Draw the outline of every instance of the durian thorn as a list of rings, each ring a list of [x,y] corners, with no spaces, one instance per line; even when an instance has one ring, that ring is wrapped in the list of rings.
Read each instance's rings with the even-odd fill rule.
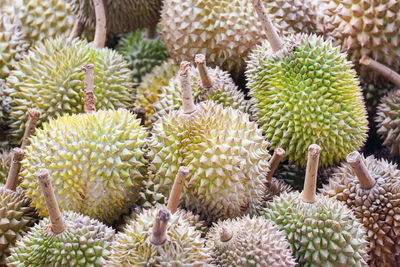
[[[85,70],[84,85],[84,92],[85,96],[84,103],[84,107],[85,113],[91,113],[96,111],[94,97],[94,65],[90,63],[88,63],[83,66],[84,72]]]
[[[280,50],[284,47],[284,42],[280,36],[278,34],[268,15],[262,2],[262,0],[251,0],[260,20],[261,20],[263,26],[266,32],[267,38],[269,42],[274,53],[278,52]]]
[[[182,90],[183,108],[184,114],[189,114],[193,113],[196,109],[193,98],[191,85],[190,84],[188,71],[190,66],[190,63],[186,61],[182,61],[180,67],[180,71],[179,73]]]
[[[400,74],[397,73],[388,67],[374,60],[367,56],[363,56],[360,60],[360,63],[364,65],[377,72],[389,80],[399,88],[400,88]]]
[[[29,117],[25,127],[25,131],[22,139],[21,148],[23,149],[30,144],[30,140],[29,138],[34,134],[38,120],[40,119],[41,113],[39,110],[35,109],[28,109],[28,115]]]
[[[146,35],[145,35],[147,39],[151,39],[152,40],[157,38],[158,37],[157,24],[155,24],[148,26],[146,29]]]
[[[269,184],[271,184],[273,175],[278,166],[285,156],[285,150],[281,148],[275,148],[274,153],[270,161],[269,160],[270,168],[270,169],[267,175],[267,180]]]
[[[12,159],[10,168],[6,182],[5,188],[9,190],[15,191],[19,173],[21,166],[21,160],[23,159],[24,155],[24,150],[21,148],[14,148],[12,151]]]
[[[225,242],[229,241],[233,237],[233,233],[228,228],[224,227],[223,227],[221,232],[220,235],[220,240],[221,242]]]
[[[308,158],[307,163],[305,180],[304,187],[302,194],[302,201],[308,203],[314,203],[316,200],[315,196],[316,194],[316,185],[318,168],[318,164],[319,158],[321,151],[321,147],[315,144],[313,144],[309,146],[308,151]]]
[[[205,55],[201,54],[196,54],[195,59],[199,73],[201,78],[202,84],[202,93],[205,95],[209,93],[212,89],[213,85],[213,82],[210,77],[206,66],[206,62]]]
[[[61,213],[57,202],[55,196],[52,186],[49,173],[47,169],[41,167],[36,173],[42,189],[48,210],[49,215],[51,224],[50,227],[51,231],[55,234],[60,234],[64,232],[66,228],[64,222],[63,217]]]
[[[75,19],[75,20],[72,31],[71,32],[68,38],[69,41],[71,41],[76,38],[79,38],[81,35],[84,29],[84,22],[78,19]]]
[[[98,48],[99,49],[104,48],[106,39],[106,19],[104,5],[103,0],[92,0],[94,5],[96,21],[95,34],[93,44],[92,44],[94,48]]]
[[[372,188],[375,184],[376,182],[374,178],[371,175],[362,159],[362,158],[359,152],[355,151],[347,155],[347,161],[357,176],[361,186],[364,189],[368,189]]]
[[[136,114],[138,119],[140,119],[140,124],[141,126],[145,126],[146,116],[146,111],[147,113],[146,109],[142,108],[138,109],[136,109]]]
[[[182,165],[179,169],[175,179],[174,182],[172,189],[169,196],[167,207],[171,213],[172,214],[174,214],[177,210],[182,190],[185,181],[189,175],[189,168]]]
[[[163,208],[161,208],[158,212],[156,216],[154,224],[150,238],[150,242],[154,245],[164,245],[167,239],[167,233],[166,235],[167,230],[168,222],[170,218],[170,213],[167,209]]]

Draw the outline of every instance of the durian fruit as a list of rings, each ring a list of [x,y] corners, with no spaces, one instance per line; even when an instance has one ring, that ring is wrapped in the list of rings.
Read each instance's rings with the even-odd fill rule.
[[[399,241],[400,233],[400,171],[395,164],[392,164],[385,160],[376,160],[374,156],[370,156],[365,159],[356,151],[349,154],[347,158],[347,163],[343,163],[339,168],[335,169],[329,184],[322,189],[321,193],[329,197],[333,197],[351,209],[367,230],[367,239],[370,245],[370,266],[375,267],[383,267],[400,266],[400,262],[398,256],[400,253],[400,245]]]
[[[352,0],[322,0],[324,17],[326,34],[333,37],[342,47],[343,50],[347,50],[351,59],[356,66],[359,66],[359,60],[364,56],[368,56],[387,65],[389,65],[396,70],[400,70],[400,2],[397,0]],[[368,72],[361,68],[359,72],[362,77],[369,78],[373,77],[372,73]]]
[[[256,123],[249,120],[249,116],[237,110],[208,101],[195,105],[193,101],[192,90],[189,79],[190,62],[182,62],[180,73],[183,103],[183,109],[171,111],[154,124],[152,133],[149,142],[150,177],[155,184],[159,184],[167,195],[179,166],[190,165],[190,179],[185,187],[181,205],[199,215],[209,223],[220,219],[225,219],[241,215],[247,212],[252,213],[254,208],[261,205],[265,189],[266,175],[269,169],[269,161],[268,145]]]
[[[6,266],[6,259],[10,254],[10,249],[14,246],[16,241],[26,234],[27,231],[34,225],[37,220],[37,216],[34,210],[30,205],[30,200],[26,198],[22,190],[16,190],[16,185],[20,162],[24,155],[24,150],[17,148],[13,150],[13,163],[10,174],[5,185],[0,185],[0,261],[0,266]]]
[[[17,242],[15,247],[11,249],[11,256],[7,258],[9,266],[103,266],[108,255],[115,234],[113,230],[105,225],[98,221],[74,212],[68,211],[61,213],[53,190],[50,175],[47,169],[40,168],[36,173],[45,197],[50,218],[45,218],[33,227],[30,232]]]
[[[321,148],[314,144],[309,147],[308,161],[306,171],[306,178],[303,192],[284,193],[272,200],[264,210],[263,216],[277,225],[279,229],[285,232],[286,237],[290,244],[293,254],[299,266],[367,266],[368,256],[368,243],[365,229],[355,217],[351,210],[340,202],[325,196],[315,195],[318,163]]]
[[[251,113],[251,107],[249,102],[245,98],[245,96],[234,83],[229,74],[218,67],[214,68],[206,67],[205,56],[201,54],[199,54],[194,57],[198,68],[189,67],[188,73],[191,86],[193,90],[194,98],[195,102],[211,100],[218,104],[220,104],[224,107],[230,107],[245,113]],[[158,97],[159,101],[154,104],[155,113],[151,119],[155,121],[164,116],[170,111],[179,109],[182,105],[181,85],[179,75],[177,75],[170,80],[168,85],[161,88],[161,93]]]
[[[196,229],[195,222],[196,218],[192,213],[177,209],[184,181],[189,176],[189,168],[183,166],[179,168],[168,202],[167,210],[165,207],[154,207],[144,210],[128,223],[123,231],[117,234],[106,266],[209,266],[211,259],[211,248],[205,246],[205,239],[201,238],[202,232]]]
[[[368,124],[365,107],[358,79],[350,61],[346,60],[346,54],[341,52],[329,41],[324,41],[320,36],[300,34],[281,39],[277,34],[260,1],[253,0],[256,4],[257,9],[264,24],[270,35],[268,36],[270,44],[264,43],[256,48],[251,54],[246,73],[250,92],[259,124],[272,148],[281,147],[287,151],[289,162],[302,167],[306,165],[306,152],[309,145],[318,141],[325,152],[321,157],[320,166],[325,167],[337,163],[350,152],[361,147],[365,141],[367,136]]]
[[[146,74],[140,84],[136,89],[136,93],[135,98],[134,107],[138,109],[145,109],[146,111],[145,126],[150,127],[152,123],[151,118],[155,112],[153,105],[155,103],[159,100],[159,97],[162,93],[162,87],[167,86],[170,79],[176,75],[179,69],[179,67],[174,63],[172,59],[168,59],[160,65],[153,68],[150,73]]]
[[[157,38],[155,39],[151,39],[145,38],[143,30],[137,30],[137,31],[129,33],[122,37],[119,42],[117,47],[117,51],[120,52],[128,63],[130,68],[133,72],[133,81],[137,86],[142,80],[144,75],[150,72],[154,67],[159,65],[169,57],[163,41]]]
[[[292,256],[292,252],[283,232],[279,231],[277,227],[270,221],[258,216],[251,218],[248,215],[243,217],[234,219],[228,219],[214,224],[207,234],[207,246],[211,247],[213,251],[213,263],[218,266],[258,266],[287,267],[296,266],[296,263]]]

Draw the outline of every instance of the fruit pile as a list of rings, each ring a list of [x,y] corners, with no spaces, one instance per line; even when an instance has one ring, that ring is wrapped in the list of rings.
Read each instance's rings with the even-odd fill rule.
[[[400,0],[0,0],[0,266],[270,266],[279,267],[308,266],[400,267],[400,150]]]

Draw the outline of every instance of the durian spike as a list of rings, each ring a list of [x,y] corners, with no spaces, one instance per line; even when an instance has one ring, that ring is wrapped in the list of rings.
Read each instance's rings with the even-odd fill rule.
[[[271,184],[272,180],[272,177],[275,171],[282,160],[285,156],[286,153],[284,149],[282,148],[276,148],[272,157],[269,162],[270,166],[270,170],[267,175],[267,179],[269,184]]]
[[[368,189],[372,188],[375,184],[375,180],[370,174],[366,166],[362,160],[360,153],[356,151],[355,151],[347,155],[347,161],[350,165],[358,178],[361,186],[364,189]]]
[[[6,189],[14,191],[16,190],[16,186],[19,173],[21,166],[21,160],[23,159],[24,155],[24,150],[21,148],[14,148],[12,151],[12,159],[10,168],[6,182],[5,187]]]
[[[74,25],[72,30],[68,38],[69,40],[70,41],[71,41],[76,38],[80,37],[84,29],[84,24],[81,20],[77,19],[75,19]]]
[[[41,167],[36,173],[42,189],[48,210],[51,224],[51,231],[55,234],[59,234],[65,231],[66,228],[64,222],[63,217],[61,213],[57,202],[55,197],[50,178],[50,175],[47,169]]]
[[[96,111],[94,99],[94,65],[90,63],[83,65],[84,72],[85,70],[84,85],[84,94],[85,92],[84,107],[85,113],[91,113]]]
[[[367,56],[363,56],[360,60],[360,63],[364,65],[377,72],[392,82],[399,88],[400,88],[400,74],[397,73],[388,67],[374,60]]]
[[[153,24],[155,25],[148,26],[146,29],[146,38],[149,39],[156,39],[158,35],[157,26],[157,24]]]
[[[313,203],[315,202],[317,174],[318,170],[318,163],[321,150],[321,147],[315,144],[313,144],[309,146],[308,151],[308,157],[306,170],[306,174],[303,192],[302,193],[302,201],[308,203]]]
[[[189,114],[193,113],[196,109],[193,98],[191,85],[190,84],[188,71],[190,66],[190,63],[186,61],[182,61],[180,67],[180,71],[179,73],[182,90],[183,108],[184,114]]]
[[[28,109],[28,116],[29,116],[28,120],[26,124],[25,131],[22,139],[21,148],[23,149],[30,144],[30,142],[29,138],[34,134],[37,122],[40,119],[41,113],[39,110],[35,109]]]
[[[284,43],[283,41],[278,34],[267,13],[262,2],[262,0],[251,0],[256,11],[261,21],[266,32],[267,37],[270,44],[274,53],[278,52],[280,50],[284,47]]]
[[[225,227],[223,227],[221,232],[220,235],[220,241],[222,242],[226,242],[230,240],[231,240],[231,239],[233,235],[232,231]]]
[[[182,165],[179,169],[177,174],[171,191],[169,197],[167,207],[171,213],[172,215],[176,212],[184,183],[189,174],[189,168]]]
[[[156,216],[154,225],[152,230],[152,234],[150,238],[150,242],[154,245],[162,245],[166,242],[167,238],[166,232],[168,224],[168,222],[170,218],[170,213],[167,209],[163,208],[161,208],[158,212],[157,216]]]
[[[202,54],[197,54],[195,57],[195,61],[197,65],[198,70],[201,78],[202,84],[202,89],[204,92],[202,93],[208,93],[212,88],[213,82],[210,77],[208,73],[208,71],[206,67],[206,60],[204,55]]]
[[[94,48],[98,48],[99,49],[104,48],[106,39],[106,19],[104,5],[103,0],[92,0],[94,5],[96,21],[95,34],[93,44],[92,44]]]
[[[140,124],[141,126],[145,126],[146,114],[146,109],[142,108],[141,109],[137,109],[136,112],[137,118],[141,120]]]

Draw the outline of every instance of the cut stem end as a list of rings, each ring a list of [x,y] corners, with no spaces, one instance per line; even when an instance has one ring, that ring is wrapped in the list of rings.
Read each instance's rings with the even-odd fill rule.
[[[205,92],[206,93],[212,88],[213,82],[210,77],[206,66],[206,62],[205,55],[201,54],[197,54],[195,57],[195,61],[197,65],[198,70],[201,78],[202,84],[203,89]]]
[[[184,114],[189,114],[193,113],[196,109],[193,98],[192,94],[192,90],[189,79],[189,73],[190,63],[186,61],[183,61],[180,66],[180,72],[179,72],[182,90],[183,106],[183,110]]]
[[[34,134],[38,120],[40,119],[41,113],[39,110],[35,109],[28,109],[28,116],[29,116],[28,120],[26,124],[25,131],[22,139],[21,148],[23,149],[30,144],[30,142],[29,138]]]
[[[359,180],[361,187],[365,189],[369,189],[373,187],[374,186],[376,182],[374,178],[371,175],[362,159],[362,158],[359,152],[355,151],[347,155],[347,162],[349,163]]]
[[[179,169],[176,177],[171,191],[170,194],[167,207],[171,213],[172,214],[174,214],[177,210],[183,186],[185,181],[189,175],[189,168],[183,166],[179,168]]]
[[[318,167],[319,158],[321,151],[321,147],[315,144],[313,144],[309,146],[308,151],[308,157],[306,170],[306,174],[303,193],[302,194],[302,201],[308,203],[314,203],[316,200],[316,183],[317,179]]]
[[[153,228],[152,234],[150,238],[150,242],[154,245],[164,245],[167,239],[167,233],[166,235],[167,230],[168,222],[170,218],[170,214],[168,210],[164,209],[160,209],[155,219],[155,222]]]
[[[220,235],[220,241],[223,242],[228,242],[233,236],[233,235],[232,231],[231,231],[225,227],[223,227],[221,232]]]
[[[84,85],[84,91],[85,95],[84,102],[84,107],[85,113],[92,113],[96,111],[94,97],[94,65],[90,63],[83,65],[84,72],[85,70]]]
[[[19,173],[21,166],[21,160],[23,159],[24,155],[24,150],[21,148],[14,148],[11,153],[12,153],[12,158],[11,165],[6,182],[5,188],[9,190],[15,191],[16,189],[17,182]]]
[[[270,161],[269,162],[270,166],[270,170],[267,175],[267,179],[269,184],[271,184],[273,175],[276,170],[278,166],[285,156],[285,150],[281,148],[276,148],[274,151],[274,153]]]
[[[375,71],[380,74],[384,77],[386,78],[394,84],[400,89],[400,74],[397,73],[388,67],[374,60],[367,56],[363,56],[360,60],[360,63]]]

